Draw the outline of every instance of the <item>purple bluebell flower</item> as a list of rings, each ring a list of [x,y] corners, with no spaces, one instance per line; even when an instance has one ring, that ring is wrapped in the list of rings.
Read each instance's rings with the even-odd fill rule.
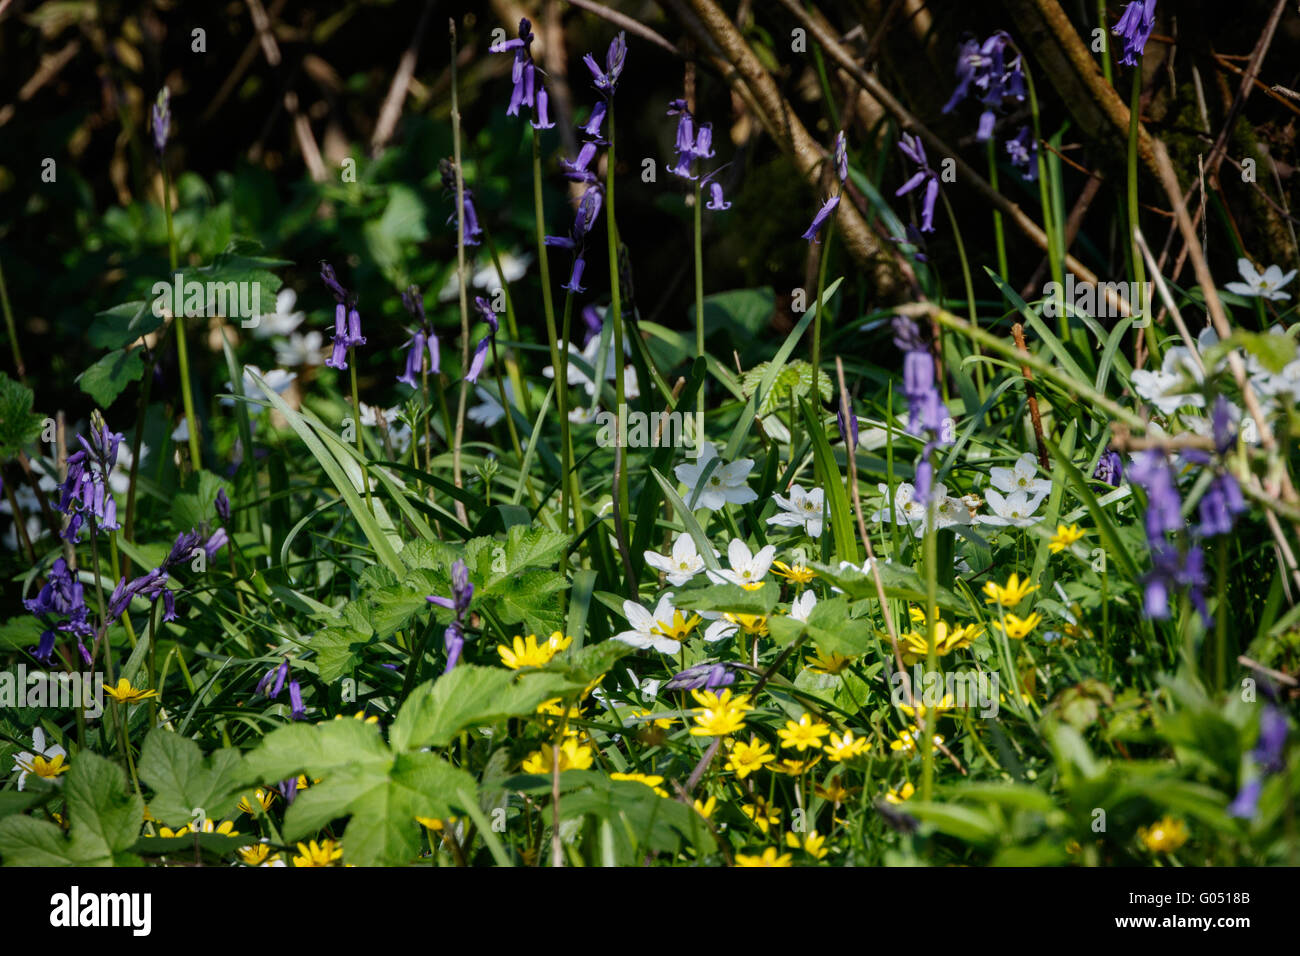
[[[1241,788],[1238,794],[1229,806],[1227,812],[1229,816],[1242,819],[1254,819],[1258,812],[1258,802],[1261,795],[1263,782],[1261,778],[1255,777],[1246,782]]]
[[[1020,171],[1023,179],[1028,182],[1036,181],[1038,172],[1037,161],[1038,145],[1030,127],[1026,124],[1014,138],[1007,140],[1005,146],[1013,167]]]
[[[1252,752],[1253,759],[1265,773],[1278,773],[1285,767],[1285,747],[1288,735],[1288,722],[1284,712],[1271,704],[1265,704],[1260,716],[1260,727],[1258,740],[1255,748]]]
[[[1120,63],[1136,67],[1154,27],[1156,0],[1133,0],[1126,7],[1120,19],[1112,30],[1112,34],[1123,37],[1125,45]]]
[[[602,145],[607,143],[602,134],[602,126],[607,113],[607,105],[604,100],[600,100],[595,105],[586,123],[578,127],[588,141]]]
[[[114,530],[119,527],[116,517],[116,503],[108,484],[108,479],[116,463],[118,450],[123,436],[108,429],[101,414],[96,409],[91,418],[91,440],[78,436],[81,449],[68,456],[66,477],[60,487],[60,496],[56,508],[70,518],[62,535],[65,540],[76,541],[81,528],[87,520],[93,520],[97,530]]]
[[[1149,449],[1138,456],[1129,471],[1130,480],[1142,487],[1146,493],[1148,502],[1145,518],[1146,533],[1153,546],[1165,533],[1181,531],[1185,525],[1181,515],[1181,500],[1177,490],[1172,469],[1163,451],[1156,449]]]
[[[593,183],[597,182],[597,176],[589,167],[597,152],[597,145],[593,142],[585,142],[574,159],[561,158],[560,163],[566,178],[576,182]]]
[[[401,296],[402,303],[417,325],[412,330],[412,337],[407,344],[408,349],[404,373],[396,379],[415,388],[419,387],[419,377],[422,371],[426,350],[428,358],[428,371],[436,376],[440,371],[440,349],[438,339],[426,314],[422,297],[418,286],[412,284]]]
[[[598,183],[593,182],[586,190],[580,200],[569,236],[548,236],[543,240],[547,246],[567,249],[574,253],[569,281],[561,287],[574,295],[586,291],[580,284],[585,265],[585,240],[597,221],[603,200],[603,190]]]
[[[858,418],[852,408],[852,399],[848,398],[847,402],[841,401],[836,403],[837,424],[841,438],[849,449],[854,450],[858,447],[859,435],[859,429]]]
[[[707,209],[715,211],[723,211],[730,208],[732,203],[724,200],[723,191],[721,184],[715,181],[710,181],[708,184],[710,199],[706,204]]]
[[[664,690],[704,690],[713,691],[733,684],[737,676],[734,663],[726,662],[711,663],[705,662],[688,668],[676,674],[664,684]]]
[[[44,663],[50,663],[58,633],[69,633],[76,637],[83,659],[88,654],[81,642],[83,638],[93,638],[94,631],[84,599],[84,588],[75,572],[70,569],[62,556],[53,562],[45,583],[34,598],[25,599],[24,605],[45,627],[33,655]]]
[[[475,246],[479,244],[482,231],[478,221],[472,190],[462,180],[461,189],[463,196],[463,226],[462,231],[464,246]],[[454,203],[456,195],[456,177],[454,164],[449,159],[442,159],[439,165],[442,183]],[[452,224],[456,222],[457,216],[454,211],[448,218],[447,223]]]
[[[905,224],[905,234],[901,236],[890,236],[892,242],[901,245],[910,245],[914,248],[911,254],[916,261],[924,263],[928,262],[929,258],[925,251],[927,246],[924,236],[912,222]]]
[[[156,100],[151,109],[150,128],[153,142],[156,151],[160,156],[164,151],[169,136],[170,126],[170,91],[165,85],[157,95]]]
[[[554,128],[555,124],[549,117],[549,96],[544,86],[538,89],[536,95],[535,118],[530,122],[534,130],[545,130]]]
[[[1177,547],[1162,539],[1152,544],[1152,570],[1142,578],[1144,593],[1144,610],[1150,618],[1160,620],[1170,617],[1169,601],[1177,593],[1183,589],[1207,626],[1211,620],[1203,596],[1206,579],[1203,550],[1196,544],[1190,545],[1185,552],[1180,553]]]
[[[463,560],[457,559],[451,567],[451,596],[430,595],[426,598],[430,603],[453,611],[455,616],[444,632],[444,643],[448,660],[445,673],[454,668],[460,656],[465,641],[464,624],[475,588],[470,580],[467,566]]]
[[[837,194],[827,199],[820,208],[814,217],[811,224],[802,236],[802,238],[813,243],[819,243],[818,235],[821,229],[839,203],[841,197]]]
[[[489,326],[489,332],[477,344],[466,379],[467,382],[475,383],[482,371],[486,360],[487,353],[499,329],[499,323],[490,303],[485,297],[477,296],[475,300],[475,306],[480,315]]]
[[[290,667],[289,661],[286,657],[281,663],[267,672],[259,682],[254,691],[254,695],[264,695],[269,698],[275,698],[280,694],[289,675]]]
[[[521,105],[534,106],[535,68],[531,54],[531,46],[534,36],[531,31],[530,21],[526,18],[522,18],[519,26],[518,37],[490,45],[489,52],[498,53],[514,51],[515,56],[512,67],[512,76],[513,88],[509,104],[506,111],[508,116],[517,116]]]
[[[327,288],[336,299],[336,307],[331,356],[326,361],[326,365],[341,371],[348,369],[347,354],[349,349],[366,343],[366,339],[361,333],[360,316],[355,303],[355,297],[349,295],[348,290],[340,285],[333,267],[327,262],[321,261],[321,277]]]
[[[922,142],[919,137],[904,132],[900,140],[899,149],[904,155],[919,167],[894,195],[901,196],[924,184],[920,232],[934,232],[933,221],[936,201],[939,193],[939,178],[937,173],[929,166]]]
[[[289,695],[291,711],[291,718],[295,720],[302,719],[308,715],[303,700],[299,680],[295,679],[289,682]]]
[[[595,306],[589,305],[582,308],[581,317],[583,322],[582,339],[583,348],[587,345],[592,338],[599,335],[603,327],[603,322]]]
[[[1118,452],[1108,449],[1100,458],[1094,472],[1093,477],[1113,487],[1118,487],[1123,478],[1124,471],[1122,459]]]
[[[985,108],[980,117],[977,129],[977,139],[983,143],[992,137],[996,120],[996,113],[1011,104],[1023,102],[1027,94],[1027,82],[1023,72],[1022,59],[1018,53],[1008,61],[1007,52],[1009,48],[1013,49],[1010,35],[1003,31],[997,31],[980,44],[972,38],[963,43],[957,61],[956,70],[958,86],[942,110],[945,114],[951,112],[958,104],[971,95],[976,95]]]
[[[57,636],[57,632],[52,629],[48,629],[43,632],[35,649],[31,651],[33,658],[47,665],[52,661]]]
[[[215,510],[223,523],[229,523],[231,514],[230,506],[230,502],[224,488],[220,488],[215,499]]]
[[[908,404],[908,434],[927,439],[916,464],[914,477],[915,501],[928,505],[933,482],[933,468],[930,457],[934,449],[951,443],[944,423],[950,418],[935,381],[936,366],[929,345],[925,342],[915,321],[905,316],[895,316],[891,323],[895,334],[894,343],[904,354],[903,392]]]
[[[225,528],[220,528],[205,540],[203,547],[207,561],[212,561],[219,552],[228,542],[228,535]]]
[[[837,176],[842,185],[846,182],[848,175],[847,143],[844,131],[842,130],[837,133],[833,153]]]
[[[1236,478],[1228,472],[1219,472],[1213,478],[1202,496],[1198,505],[1200,524],[1197,530],[1198,534],[1204,537],[1227,534],[1232,531],[1237,516],[1245,513],[1248,509]]]
[[[625,33],[621,30],[608,47],[604,71],[591,54],[584,55],[584,62],[592,74],[595,87],[607,99],[613,96],[626,61],[627,47]]]

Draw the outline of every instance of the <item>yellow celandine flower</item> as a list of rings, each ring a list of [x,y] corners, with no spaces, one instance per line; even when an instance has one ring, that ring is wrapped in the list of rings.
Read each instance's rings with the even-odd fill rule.
[[[831,733],[829,726],[821,721],[814,721],[811,715],[805,712],[797,722],[791,720],[787,722],[785,727],[777,731],[784,747],[795,749],[801,753],[810,748],[817,749],[822,746],[821,738]]]
[[[667,798],[670,794],[660,786],[665,779],[660,775],[649,775],[637,772],[632,773],[610,773],[610,780],[616,780],[638,782],[654,790],[659,796]]]
[[[772,771],[794,776],[799,776],[805,773],[821,761],[823,755],[819,753],[811,759],[797,759],[787,758],[783,759],[772,766]]]
[[[777,848],[769,847],[759,856],[736,853],[734,866],[739,867],[793,867],[791,854],[778,854]]]
[[[246,795],[241,798],[237,808],[240,812],[251,815],[255,813],[254,804],[260,805],[263,811],[269,810],[277,795],[275,791],[258,788],[254,792],[252,800]]]
[[[936,656],[941,657],[961,648],[970,646],[983,630],[982,626],[975,624],[964,625],[958,628],[951,628],[944,620],[936,620],[935,625],[935,644]],[[926,634],[913,631],[899,635],[900,653],[905,664],[911,665],[928,657],[928,639]]]
[[[726,770],[734,771],[739,779],[743,779],[776,759],[769,746],[752,735],[748,743],[738,742],[732,746],[725,766]]]
[[[838,778],[832,780],[828,780],[825,784],[817,785],[814,790],[815,794],[821,798],[836,804],[844,803],[850,798],[860,792],[861,787],[845,788],[840,782]]]
[[[767,636],[769,630],[766,616],[734,613],[724,613],[723,618],[729,622],[736,625],[745,636]]]
[[[300,842],[297,845],[300,854],[294,858],[293,863],[295,867],[328,867],[333,865],[334,861],[342,858],[343,852],[341,847],[334,841],[327,838],[319,842],[312,840],[309,844]]]
[[[897,752],[901,752],[910,755],[916,752],[917,741],[923,733],[922,729],[916,725],[909,725],[907,729],[901,733],[898,739],[890,742],[890,749]],[[935,746],[943,745],[944,739],[942,735],[936,734],[932,738]]]
[[[693,806],[697,813],[706,820],[710,819],[716,808],[717,804],[717,800],[715,796],[710,795],[703,803],[698,797],[693,802]]]
[[[565,736],[577,737],[582,735],[583,729],[574,723],[584,718],[579,705],[573,705],[565,709],[562,698],[554,698],[539,704],[535,712],[548,718],[545,722],[549,727],[557,727],[560,718],[564,718],[564,730]]]
[[[1017,605],[1030,593],[1038,589],[1038,585],[1031,585],[1028,579],[1021,581],[1013,571],[1005,586],[1000,586],[992,581],[987,582],[983,590],[987,604],[999,604],[1004,607],[1011,608]]]
[[[720,696],[710,691],[692,691],[692,695],[703,710],[694,717],[696,725],[690,729],[690,735],[722,737],[729,736],[743,728],[746,713],[753,709],[746,695],[732,696],[730,689],[724,689]]]
[[[832,761],[840,762],[852,759],[861,755],[869,748],[869,742],[863,738],[856,738],[851,730],[846,730],[842,737],[831,732],[829,743],[825,745],[823,749]]]
[[[755,795],[753,804],[745,804],[740,807],[741,811],[755,823],[762,833],[767,834],[771,826],[779,824],[781,809],[773,807],[760,796]]]
[[[1037,612],[1033,612],[1023,619],[1007,612],[1003,615],[1005,622],[1005,629],[1002,622],[998,621],[993,622],[993,626],[1000,630],[1004,630],[1007,637],[1011,639],[1022,639],[1032,632],[1036,626],[1042,622],[1042,616]]]
[[[158,696],[157,691],[136,688],[125,678],[120,678],[115,686],[105,686],[104,691],[120,704],[138,704],[147,699]]]
[[[271,855],[269,844],[259,843],[238,849],[236,853],[241,862],[250,867],[261,866],[279,860],[279,853]]]
[[[806,665],[808,670],[814,673],[837,675],[843,672],[855,658],[841,655],[835,652],[824,654],[819,651],[808,658]]]
[[[916,701],[911,705],[901,703],[896,706],[904,715],[914,719],[917,724],[924,723],[928,711],[927,706]],[[936,716],[940,717],[954,708],[955,703],[952,694],[946,694],[934,707]]]
[[[158,836],[165,838],[172,838],[181,837],[190,832],[190,827],[184,826],[175,832],[168,827],[164,826],[159,826]]]
[[[559,770],[578,769],[589,769],[593,762],[592,747],[582,744],[574,738],[566,738],[558,749],[559,753]],[[553,756],[557,748],[548,744],[524,760],[522,766],[523,772],[537,774],[550,774],[553,770]]]
[[[829,852],[824,846],[827,837],[818,834],[815,829],[804,836],[802,840],[794,832],[786,832],[786,845],[794,849],[802,849],[815,859],[819,860],[825,858]]]
[[[1153,853],[1172,853],[1179,849],[1187,841],[1189,834],[1185,823],[1169,816],[1165,816],[1148,827],[1139,828],[1138,834],[1142,843]]]
[[[499,645],[497,649],[503,664],[510,669],[520,669],[524,667],[543,667],[559,652],[568,647],[572,643],[573,637],[563,635],[557,631],[546,641],[539,645],[535,635],[528,635],[527,640],[517,635],[513,640],[513,646]]]
[[[792,566],[776,560],[772,566],[774,573],[789,580],[793,583],[803,586],[811,582],[817,576],[814,572],[801,562]]]
[[[453,825],[457,822],[458,818],[454,816],[450,816],[445,820],[436,818],[416,816],[416,821],[431,831],[439,832],[443,830],[446,825]]]
[[[1049,542],[1049,550],[1053,553],[1057,553],[1071,546],[1085,536],[1086,532],[1080,529],[1076,523],[1068,527],[1062,524],[1058,524],[1056,533]]]
[[[179,830],[173,831],[169,828],[164,826],[159,828],[159,836],[167,838],[176,838],[185,836],[196,832],[234,837],[242,834],[238,831],[234,830],[232,821],[223,821],[216,825],[212,819],[205,819],[197,832],[189,825],[182,826]]]
[[[899,804],[909,799],[914,795],[915,791],[914,785],[908,780],[901,787],[896,790],[891,789],[886,794],[884,798],[887,802],[894,804]]]
[[[377,724],[379,720],[378,715],[373,715],[367,716],[363,710],[355,712],[352,718],[368,724]],[[334,719],[339,720],[343,719],[343,714],[336,714]]]
[[[667,729],[671,727],[674,722],[675,718],[670,718],[658,717],[650,721],[643,720],[643,718],[651,717],[654,712],[649,709],[643,708],[633,712],[627,719],[637,723],[645,723],[660,729]]]
[[[674,609],[673,617],[669,622],[657,621],[653,632],[678,641],[685,641],[701,621],[701,616],[693,613],[689,618],[685,617],[680,609]]]
[[[46,779],[55,779],[70,769],[64,754],[57,754],[50,758],[44,756],[40,754],[34,754],[29,761],[16,761],[20,769]]]

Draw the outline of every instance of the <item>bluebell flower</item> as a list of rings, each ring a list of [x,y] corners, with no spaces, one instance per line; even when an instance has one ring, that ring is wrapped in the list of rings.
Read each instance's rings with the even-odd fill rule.
[[[479,244],[482,233],[477,216],[473,191],[462,180],[461,189],[463,196],[463,213],[462,234],[464,246],[475,246]],[[454,204],[456,193],[456,178],[454,165],[450,160],[444,159],[440,161],[440,176],[445,189],[451,197]],[[447,224],[455,223],[457,217],[455,211],[448,217]]]
[[[1123,478],[1124,470],[1121,457],[1118,452],[1108,449],[1100,458],[1094,472],[1093,477],[1113,487],[1118,487]]]
[[[220,488],[215,499],[215,509],[223,523],[228,523],[231,517],[230,502],[224,488]]]
[[[933,218],[939,191],[939,178],[937,173],[929,166],[922,142],[919,137],[904,132],[899,143],[899,150],[919,167],[894,195],[901,196],[923,185],[925,186],[922,201],[922,210],[920,232],[934,232]]]
[[[453,563],[451,570],[451,596],[431,595],[426,598],[431,603],[453,611],[455,616],[444,632],[444,645],[448,660],[444,674],[454,668],[462,652],[465,640],[464,624],[474,591],[474,585],[470,582],[467,565],[460,558]]]
[[[489,325],[489,332],[478,343],[472,358],[470,368],[465,377],[467,382],[476,383],[482,371],[485,364],[487,353],[499,328],[499,323],[489,301],[481,296],[476,296],[475,301],[475,306],[479,313]]]
[[[848,166],[846,138],[843,129],[837,133],[833,153],[837,176],[842,185],[846,182],[848,175]]]
[[[663,685],[663,690],[703,690],[714,691],[733,684],[736,678],[736,665],[729,662],[706,662],[688,668],[676,674]]]
[[[607,141],[603,139],[602,128],[607,112],[607,105],[604,100],[600,100],[596,104],[587,122],[579,127],[585,138],[590,142],[604,145]]]
[[[1008,61],[1007,50],[1013,49],[1010,35],[1003,31],[997,31],[980,44],[971,38],[963,43],[957,59],[956,72],[959,82],[955,91],[943,108],[943,113],[949,113],[962,101],[972,95],[976,95],[985,108],[981,114],[977,129],[977,140],[984,142],[992,137],[996,120],[996,113],[1012,104],[1023,102],[1027,94],[1027,81],[1024,75],[1021,56],[1017,54]]]
[[[1111,33],[1124,38],[1125,47],[1119,63],[1136,67],[1154,27],[1156,0],[1131,0]]]
[[[933,483],[933,467],[930,456],[936,448],[951,444],[945,424],[950,417],[935,382],[936,367],[930,347],[924,340],[915,321],[905,316],[895,316],[891,323],[894,333],[894,343],[904,354],[903,392],[908,404],[908,433],[926,440],[916,464],[914,480],[915,500],[923,505],[928,505]]]
[[[811,224],[802,236],[805,240],[815,243],[819,242],[818,236],[822,227],[840,202],[840,196],[837,194],[827,199],[820,208],[814,217]]]
[[[1252,819],[1258,814],[1258,801],[1262,792],[1262,779],[1255,777],[1246,782],[1228,808],[1227,812],[1229,816],[1242,819]]]
[[[1130,480],[1139,485],[1145,490],[1148,501],[1145,519],[1146,532],[1150,543],[1154,546],[1156,542],[1162,540],[1165,533],[1180,531],[1185,525],[1181,515],[1181,500],[1175,484],[1173,472],[1163,451],[1156,449],[1148,449],[1137,457],[1129,472]]]
[[[1038,146],[1030,127],[1026,124],[1014,138],[1007,140],[1005,145],[1012,166],[1021,172],[1022,177],[1028,182],[1036,181],[1038,172],[1037,156]]]
[[[93,518],[97,530],[114,530],[119,527],[116,516],[116,503],[107,480],[117,462],[118,449],[124,436],[109,429],[97,410],[92,415],[91,441],[78,436],[81,448],[67,457],[65,478],[59,487],[60,494],[56,508],[70,519],[62,534],[65,540],[76,541],[86,520]]]
[[[1252,757],[1265,773],[1279,773],[1285,767],[1285,746],[1288,735],[1288,725],[1285,713],[1273,704],[1266,704],[1261,712],[1259,737],[1255,748],[1252,752]]]
[[[597,145],[593,142],[586,142],[580,149],[578,155],[573,159],[561,158],[560,163],[566,178],[576,182],[593,183],[597,182],[597,176],[589,167],[597,152]]]
[[[626,35],[621,30],[608,47],[603,71],[591,53],[584,56],[584,62],[592,74],[595,87],[608,99],[613,96],[625,64],[627,52]]]
[[[728,201],[724,201],[722,185],[715,181],[710,181],[708,184],[710,199],[706,204],[707,209],[715,211],[722,211],[730,208],[732,204]]]
[[[336,299],[336,307],[331,356],[326,361],[326,365],[341,371],[348,369],[347,354],[349,349],[366,343],[366,339],[361,333],[360,314],[356,307],[355,300],[339,282],[332,265],[322,260],[320,275],[327,288]]]
[[[423,300],[417,285],[411,285],[401,296],[402,303],[416,323],[411,333],[412,337],[407,343],[407,354],[404,372],[396,379],[415,388],[420,387],[419,377],[422,371],[426,351],[428,358],[428,371],[436,376],[440,371],[440,349],[438,339],[425,312]]]
[[[170,124],[170,91],[165,85],[157,95],[156,102],[151,106],[150,125],[151,135],[156,152],[161,155],[169,138]]]

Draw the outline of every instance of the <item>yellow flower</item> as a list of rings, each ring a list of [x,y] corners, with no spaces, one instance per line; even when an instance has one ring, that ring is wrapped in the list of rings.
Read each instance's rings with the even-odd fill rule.
[[[914,719],[918,725],[926,721],[927,707],[923,704],[914,701],[913,705],[899,703],[897,707],[906,716]],[[937,717],[940,717],[954,708],[954,699],[951,694],[945,694],[941,701],[933,706]]]
[[[1068,527],[1062,524],[1058,524],[1056,533],[1049,542],[1049,550],[1053,553],[1057,553],[1069,547],[1085,536],[1086,532],[1080,529],[1076,523]]]
[[[762,615],[757,615],[725,613],[722,617],[729,622],[738,626],[741,632],[747,636],[766,636],[769,632],[767,618]],[[761,587],[761,583],[753,586],[746,585],[746,588]]]
[[[868,741],[862,738],[855,738],[851,730],[846,730],[842,738],[833,732],[830,736],[830,742],[823,748],[832,761],[840,762],[860,756],[868,749]]]
[[[648,775],[640,773],[610,773],[610,780],[632,781],[641,783],[650,788],[658,795],[665,798],[669,796],[668,792],[659,785],[663,783],[664,778],[659,775]]]
[[[541,667],[546,665],[556,654],[569,646],[572,642],[572,637],[566,637],[557,631],[545,642],[539,646],[536,635],[529,635],[526,640],[516,635],[513,641],[513,647],[499,645],[497,649],[503,664],[510,669],[520,669],[524,667]]]
[[[70,765],[66,761],[65,755],[60,753],[48,758],[40,754],[32,755],[30,762],[24,761],[19,762],[18,766],[23,770],[46,779],[55,779],[70,769]]]
[[[1038,589],[1038,585],[1031,585],[1028,580],[1021,581],[1013,571],[1005,586],[1000,586],[992,581],[986,583],[983,590],[988,604],[998,604],[1008,608],[1015,607],[1031,592]]]
[[[775,756],[768,745],[751,735],[749,743],[738,742],[731,749],[725,769],[734,771],[739,779],[743,779],[750,774],[756,772],[765,764],[775,760]]]
[[[378,715],[373,715],[367,716],[363,710],[354,713],[353,718],[368,724],[377,724],[379,720]],[[343,714],[336,714],[334,719],[337,720],[343,719]]]
[[[593,764],[592,748],[582,744],[574,738],[566,738],[559,748],[559,770],[578,769],[589,769]],[[522,766],[523,772],[537,774],[550,774],[553,770],[553,755],[557,748],[548,744],[524,760]]]
[[[237,808],[241,812],[251,815],[255,813],[254,804],[259,804],[263,811],[269,810],[277,795],[274,790],[264,790],[259,788],[254,791],[251,802],[248,795],[242,796]]]
[[[690,635],[701,620],[699,614],[692,614],[689,619],[685,617],[680,609],[674,609],[673,617],[670,622],[656,621],[655,632],[672,639],[684,642]]]
[[[165,826],[160,826],[158,835],[163,838],[175,838],[182,837],[190,832],[189,826],[183,826],[176,832]]]
[[[935,623],[935,644],[936,656],[941,657],[953,651],[970,645],[982,632],[982,627],[976,624],[964,625],[958,628],[952,628],[944,621],[938,619]],[[900,635],[900,653],[905,664],[910,665],[928,657],[928,639],[926,634],[913,631]],[[922,612],[922,621],[917,623],[924,623],[924,615]]]
[[[739,867],[793,867],[791,854],[778,854],[777,848],[769,847],[759,856],[736,854],[734,866]]]
[[[300,842],[297,845],[300,854],[294,858],[293,863],[295,867],[327,867],[333,865],[333,861],[341,859],[343,854],[342,848],[334,841],[329,839],[325,839],[319,842],[312,840],[309,844]]]
[[[780,808],[775,808],[770,805],[760,796],[755,796],[753,804],[747,804],[740,807],[741,811],[755,823],[762,833],[766,834],[772,826],[780,823]]]
[[[807,660],[807,669],[815,673],[834,675],[840,674],[847,668],[854,658],[844,656],[834,652],[827,654],[817,652]]]
[[[1000,630],[1005,630],[1006,636],[1011,639],[1023,639],[1043,620],[1039,612],[1033,612],[1023,619],[1009,613],[1004,613],[1005,625],[1004,629],[1002,622],[996,621],[992,625]]]
[[[888,802],[894,804],[899,804],[909,799],[915,792],[914,785],[909,781],[903,784],[898,790],[889,790],[886,794],[884,799]]]
[[[824,846],[826,838],[820,835],[814,830],[807,834],[802,841],[794,832],[786,832],[786,845],[794,849],[802,849],[815,859],[823,859],[829,852]]]
[[[574,724],[583,718],[580,706],[574,704],[566,709],[561,698],[554,698],[539,704],[535,712],[548,718],[545,722],[549,727],[554,728],[559,725],[559,719],[564,719],[564,730],[565,736],[580,736],[584,729]]]
[[[233,829],[233,823],[230,821],[223,821],[217,825],[212,819],[205,819],[202,824],[199,832],[233,837],[241,835],[239,832]]]
[[[667,729],[671,727],[674,722],[674,718],[670,718],[658,717],[652,720],[648,721],[642,719],[651,717],[654,712],[649,709],[644,708],[632,712],[624,723],[631,721],[635,723],[644,723],[662,729]]]
[[[1138,834],[1142,843],[1153,853],[1172,853],[1179,849],[1188,839],[1188,831],[1185,822],[1166,816],[1147,827],[1139,828]]]
[[[810,583],[816,576],[814,572],[801,562],[792,566],[776,560],[772,566],[775,573],[801,586]]]
[[[158,696],[157,691],[153,690],[147,690],[133,687],[127,679],[121,677],[115,686],[107,686],[103,689],[116,701],[123,704],[137,704],[149,698]]]
[[[857,787],[845,788],[837,778],[828,781],[823,785],[817,785],[814,791],[817,796],[836,804],[844,803],[861,790]]]
[[[279,853],[271,855],[269,845],[265,843],[260,843],[238,849],[236,853],[241,862],[248,866],[261,866],[279,860]]]
[[[795,749],[802,753],[809,748],[818,749],[822,744],[821,738],[830,733],[830,729],[828,725],[820,721],[814,721],[810,714],[805,712],[798,722],[792,721],[787,721],[786,727],[777,731],[778,735],[781,739],[784,747]]]
[[[705,819],[710,819],[715,810],[717,805],[717,801],[715,796],[710,795],[706,800],[702,802],[697,797],[693,802],[694,808],[699,815]]]
[[[890,750],[910,755],[916,752],[916,743],[924,731],[916,725],[909,725],[907,729],[899,735],[898,739],[890,742]],[[935,734],[932,739],[936,746],[941,745],[944,741],[943,735]]]
[[[798,759],[786,758],[773,765],[772,770],[781,773],[793,776],[799,776],[805,773],[821,761],[823,755],[819,753],[811,759]]]
[[[441,819],[435,818],[416,816],[416,821],[428,829],[435,832],[440,832],[449,824],[453,824],[457,821],[457,817],[453,816],[448,817],[445,821]]]
[[[696,724],[690,731],[691,735],[725,737],[738,731],[744,724],[746,713],[753,709],[745,695],[732,697],[730,689],[725,689],[720,696],[710,691],[692,691],[693,698],[704,709],[694,717]]]

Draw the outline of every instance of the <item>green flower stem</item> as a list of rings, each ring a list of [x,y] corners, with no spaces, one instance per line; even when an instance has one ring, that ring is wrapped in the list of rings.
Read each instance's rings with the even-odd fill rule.
[[[818,371],[820,366],[822,314],[823,310],[822,298],[827,270],[833,240],[836,217],[833,212],[827,224],[825,239],[822,245],[818,274],[817,292],[814,306],[816,310],[813,324],[812,359],[812,385],[813,395],[817,394]]]
[[[349,366],[352,396],[356,419],[355,440],[359,456],[368,510],[373,516],[375,512],[372,496],[361,423],[361,403],[359,395],[355,352],[355,348],[349,348],[348,362]]]
[[[25,367],[17,339],[16,326],[7,292],[3,269],[0,267],[0,306],[3,310],[8,338],[15,365],[16,371],[19,381],[25,383]]]
[[[1036,149],[1036,157],[1044,233],[1047,240],[1047,251],[1050,272],[1054,281],[1064,288],[1063,262],[1065,254],[1061,235],[1050,198],[1046,164],[1042,149]],[[1042,143],[1038,102],[1035,87],[1031,73],[1026,70],[1025,74],[1029,96],[1035,143]],[[1069,324],[1064,309],[1058,308],[1058,331],[1063,341],[1069,342]]]
[[[698,357],[705,357],[703,254],[702,255],[702,190],[698,178],[695,183],[693,216],[694,222],[694,254],[695,276],[696,324],[696,349]],[[705,408],[705,391],[702,385],[697,391],[697,412],[700,421],[703,417]]]
[[[962,270],[968,309],[969,321],[972,327],[978,327],[978,319],[971,270],[957,219],[946,194],[941,191],[945,207],[954,236]],[[982,404],[986,396],[986,390],[983,363],[975,363],[975,376],[978,395]],[[1002,235],[1000,214],[995,211],[997,237],[999,246],[1000,266],[1004,272],[1006,267],[1004,251],[1002,247]]]
[[[611,97],[608,104],[607,128],[609,132],[609,146],[606,158],[606,191],[605,200],[608,253],[611,290],[611,312],[614,325],[614,362],[616,401],[616,433],[614,502],[615,534],[625,566],[626,576],[632,594],[636,592],[637,580],[628,547],[629,536],[627,526],[629,507],[628,479],[625,450],[626,446],[625,417],[622,412],[626,404],[625,377],[623,373],[624,331],[620,292],[617,228],[615,206],[615,175],[616,165],[614,103]]]
[[[1008,281],[1008,265],[1005,244],[1004,226],[1001,211],[995,207],[993,213],[994,234],[996,247],[999,274],[1004,281]],[[994,191],[999,191],[998,172],[995,150],[995,137],[990,137],[986,144],[987,152],[987,162],[990,184]]]
[[[935,525],[937,518],[937,504],[932,492],[927,507],[927,516],[923,544],[923,558],[925,567],[927,646],[926,671],[931,673],[937,669],[937,580],[938,576],[937,555],[937,536]],[[934,770],[934,735],[937,718],[937,706],[925,706],[924,737],[922,751],[922,800],[928,801],[932,798]],[[917,706],[914,693],[913,707]],[[924,694],[922,689],[922,704]]]
[[[182,308],[181,314],[173,316],[176,329],[178,362],[181,381],[183,407],[187,425],[191,467],[197,472],[201,467],[199,436],[200,427],[195,415],[191,383],[184,313]],[[174,275],[178,265],[178,255],[171,206],[171,179],[165,160],[161,163],[164,182],[164,209],[167,232],[170,269]]]

